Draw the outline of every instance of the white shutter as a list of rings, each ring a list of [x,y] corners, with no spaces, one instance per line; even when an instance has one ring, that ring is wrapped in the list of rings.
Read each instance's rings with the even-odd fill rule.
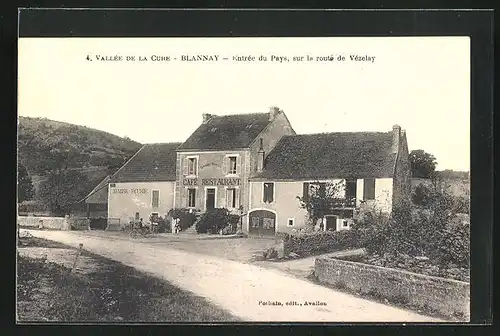
[[[189,160],[187,157],[183,159],[183,174],[184,176],[188,175],[188,164]]]
[[[236,197],[235,204],[235,208],[239,208],[240,204],[241,196],[241,189],[239,188],[237,189],[235,189],[235,199]]]
[[[227,175],[228,173],[228,160],[227,156],[224,156],[222,160],[222,171],[223,175]]]
[[[241,174],[242,169],[241,168],[241,156],[238,155],[236,158],[236,174]]]
[[[230,202],[230,195],[229,190],[227,187],[225,190],[225,202],[224,206],[225,208],[229,208]]]

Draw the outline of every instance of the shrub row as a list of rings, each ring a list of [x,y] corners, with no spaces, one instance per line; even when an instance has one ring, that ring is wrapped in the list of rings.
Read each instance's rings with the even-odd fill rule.
[[[230,213],[228,209],[224,208],[217,208],[206,212],[202,214],[200,218],[196,224],[196,231],[199,233],[207,233],[214,234],[218,233],[222,231],[222,234],[231,234],[236,232],[239,220],[239,216]]]
[[[195,223],[197,217],[196,216],[196,212],[189,209],[183,208],[176,208],[172,209],[168,212],[167,217],[174,219],[179,219],[179,223],[178,223],[181,229],[181,230],[185,230],[190,227]]]

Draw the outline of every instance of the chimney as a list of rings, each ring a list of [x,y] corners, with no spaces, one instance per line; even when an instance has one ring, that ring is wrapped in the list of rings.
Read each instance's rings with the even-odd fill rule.
[[[213,116],[212,114],[204,113],[202,115],[203,120],[203,124],[206,124]]]
[[[262,172],[264,167],[264,163],[265,153],[263,147],[263,140],[264,139],[260,138],[260,147],[257,156],[257,172]]]
[[[400,141],[401,137],[401,127],[398,125],[394,125],[393,128],[392,153],[397,153],[399,150]]]
[[[275,106],[274,106],[270,108],[269,113],[269,121],[273,121],[280,112],[281,112],[279,108]]]

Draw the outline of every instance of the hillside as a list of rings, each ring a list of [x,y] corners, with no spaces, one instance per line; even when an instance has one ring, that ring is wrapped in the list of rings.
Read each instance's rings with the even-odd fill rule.
[[[82,126],[40,118],[19,117],[18,126],[18,159],[27,169],[29,175],[34,177],[34,182],[42,180],[46,174],[57,169],[64,169],[68,168],[75,169],[94,175],[96,179],[102,178],[108,174],[112,173],[117,169],[142,146],[140,143],[102,131]]]

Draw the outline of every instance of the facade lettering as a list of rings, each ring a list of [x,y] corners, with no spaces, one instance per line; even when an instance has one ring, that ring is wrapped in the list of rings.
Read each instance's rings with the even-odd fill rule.
[[[202,178],[201,182],[203,186],[239,186],[240,184],[240,179],[238,178]]]

